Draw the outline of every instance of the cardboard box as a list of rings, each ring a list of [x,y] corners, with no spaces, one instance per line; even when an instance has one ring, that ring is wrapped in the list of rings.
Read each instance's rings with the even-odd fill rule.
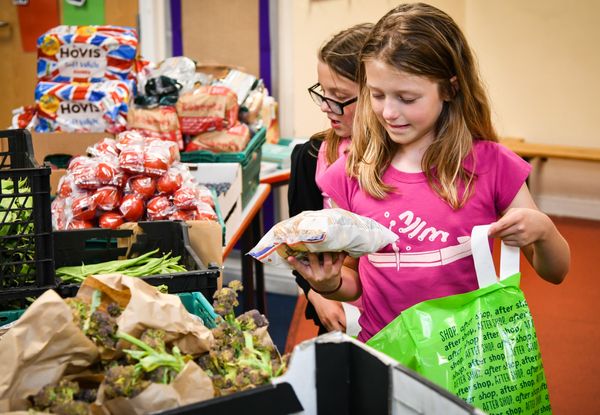
[[[241,223],[242,213],[242,168],[240,163],[189,163],[188,165],[197,182],[203,184],[229,183],[230,187],[227,191],[218,195],[217,200],[218,209],[225,225],[224,243],[222,244],[226,245]]]
[[[31,132],[35,160],[41,165],[48,156],[59,155],[67,155],[71,156],[86,155],[87,148],[107,137],[114,138],[114,135],[107,133],[67,133],[63,132],[51,133],[41,133]],[[53,169],[51,175],[50,180],[51,194],[55,194],[57,189],[60,178],[66,173],[66,169]]]

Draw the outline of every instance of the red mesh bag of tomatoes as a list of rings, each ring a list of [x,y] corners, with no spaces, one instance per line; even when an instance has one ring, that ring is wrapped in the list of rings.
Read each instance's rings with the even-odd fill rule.
[[[116,140],[112,138],[104,138],[99,142],[87,148],[87,153],[93,156],[98,157],[110,156],[111,157],[118,157],[119,151]]]
[[[168,141],[163,141],[159,139],[147,139],[144,148],[144,173],[151,176],[162,176],[179,157],[178,149],[176,143]]]
[[[71,160],[68,167],[68,171],[72,176],[74,184],[82,189],[97,189],[101,184],[97,176],[97,168],[98,160],[84,156],[78,156]]]
[[[79,194],[74,194],[70,197],[71,201],[70,206],[72,214],[72,218],[75,220],[85,220],[89,221],[93,220],[96,216],[97,206],[96,200],[93,192],[82,192]]]
[[[134,175],[139,174],[143,174],[145,170],[144,165],[144,143],[132,143],[126,145],[122,147],[121,151],[118,157],[118,163],[121,169],[130,174]]]
[[[119,166],[119,160],[115,157],[105,156],[96,158],[97,162],[95,167],[96,171],[96,176],[100,185],[113,185],[122,187],[125,183],[125,175]]]
[[[125,222],[123,215],[119,212],[106,212],[100,215],[98,223],[100,228],[116,229]]]
[[[126,192],[131,193],[135,193],[145,199],[148,199],[155,195],[156,191],[156,179],[149,176],[143,175],[139,175],[130,178],[126,186]]]
[[[93,221],[89,220],[81,220],[73,219],[67,226],[67,230],[80,229],[87,229],[94,228],[95,226]]]
[[[199,185],[197,186],[198,192],[198,196],[199,200],[209,205],[214,209],[215,205],[212,192],[209,188],[203,185]]]
[[[65,230],[70,220],[71,220],[70,209],[67,208],[66,198],[57,197],[51,202],[52,225],[54,230]]]
[[[197,187],[193,186],[183,186],[174,192],[173,197],[173,203],[176,208],[180,210],[189,210],[194,209],[200,200],[199,197],[199,193]]]
[[[146,208],[146,213],[147,219],[151,221],[158,220],[164,220],[168,219],[175,209],[168,197],[164,196],[156,196],[148,201]]]
[[[177,168],[171,168],[157,180],[156,190],[161,194],[169,195],[172,194],[179,189],[182,185],[184,180],[180,170]]]
[[[139,144],[143,145],[145,140],[144,136],[139,132],[135,131],[131,131],[127,130],[129,131],[124,131],[118,134],[116,140],[117,144],[117,148],[120,152],[127,146],[134,144]]]
[[[123,216],[126,221],[136,222],[144,215],[145,207],[143,198],[138,195],[134,193],[124,195],[119,210]]]
[[[104,186],[98,189],[97,189],[93,196],[95,200],[97,207],[102,210],[107,212],[116,209],[120,206],[122,197],[121,192],[118,187],[112,186]]]
[[[61,177],[58,184],[56,193],[57,197],[65,198],[70,196],[73,192],[73,189],[76,188],[72,174],[68,173]]]

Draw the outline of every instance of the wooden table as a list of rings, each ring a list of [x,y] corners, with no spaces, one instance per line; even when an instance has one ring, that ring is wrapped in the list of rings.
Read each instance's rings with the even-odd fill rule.
[[[227,258],[238,241],[241,241],[242,259],[242,274],[241,278],[244,289],[244,310],[250,310],[255,308],[263,314],[267,315],[267,311],[266,294],[264,280],[264,271],[262,263],[245,254],[253,248],[263,235],[263,222],[262,207],[271,190],[271,185],[264,183],[259,185],[254,195],[242,212],[242,220],[238,228],[224,247],[223,250],[223,262]]]

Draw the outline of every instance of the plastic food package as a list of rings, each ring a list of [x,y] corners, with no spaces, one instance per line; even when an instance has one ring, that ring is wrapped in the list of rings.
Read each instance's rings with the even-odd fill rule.
[[[134,78],[133,68],[138,44],[137,33],[134,28],[114,26],[69,26],[62,25],[53,28],[38,38],[37,45],[37,75],[39,80],[61,82],[102,82],[108,80],[128,80]]]
[[[104,132],[117,133],[125,129],[127,122],[126,117],[131,89],[131,85],[120,81],[107,81],[96,83],[71,83],[39,82],[36,87],[35,94],[38,122],[35,127],[37,132],[52,132],[56,131],[77,132]]]
[[[173,107],[161,107],[149,109],[139,108],[131,106],[128,113],[128,129],[140,132],[146,136],[157,138],[163,140],[176,142],[181,151],[183,148],[183,140],[176,111]]]
[[[238,113],[239,107],[236,94],[230,89],[224,86],[202,86],[190,92],[182,94],[177,102],[176,107],[177,112],[180,122],[182,133],[194,135],[209,131],[228,129],[238,123]]]
[[[326,252],[346,252],[353,257],[358,257],[368,253],[376,252],[398,239],[398,236],[384,226],[372,219],[358,215],[342,209],[336,208],[313,211],[305,211],[293,217],[274,225],[269,231],[248,254],[261,262],[279,265],[283,264],[288,265],[284,258],[290,255],[294,256],[309,252],[315,253]]]
[[[245,149],[251,138],[249,127],[245,124],[240,123],[226,130],[220,131],[205,132],[194,137],[186,147],[186,151],[191,151],[208,150],[216,153],[225,152],[240,152]]]

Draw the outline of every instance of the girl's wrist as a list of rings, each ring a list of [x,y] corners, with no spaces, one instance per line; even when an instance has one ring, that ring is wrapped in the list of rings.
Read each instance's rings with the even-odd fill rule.
[[[335,288],[331,289],[320,290],[315,288],[311,285],[311,290],[318,294],[323,295],[329,295],[333,294],[337,292],[341,289],[343,282],[343,278],[340,276],[339,282]]]

